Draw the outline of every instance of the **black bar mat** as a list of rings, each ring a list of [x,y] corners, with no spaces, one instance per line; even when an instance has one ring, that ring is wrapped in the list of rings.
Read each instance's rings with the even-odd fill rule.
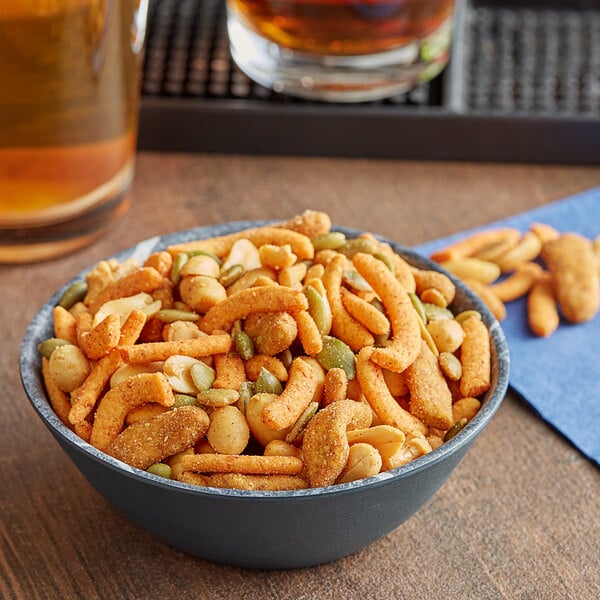
[[[455,39],[450,65],[436,80],[388,100],[351,105],[315,102],[283,96],[252,82],[234,66],[229,54],[223,0],[150,0],[146,52],[143,72],[139,146],[146,150],[445,160],[552,162],[571,164],[600,164],[600,0],[550,0],[510,1],[458,0]]]

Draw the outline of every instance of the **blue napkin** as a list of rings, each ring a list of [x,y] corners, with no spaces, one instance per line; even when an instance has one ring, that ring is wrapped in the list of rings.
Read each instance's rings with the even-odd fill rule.
[[[583,455],[600,465],[600,314],[585,324],[572,325],[563,320],[556,332],[548,338],[537,338],[530,333],[527,323],[525,298],[507,304],[508,317],[501,323],[509,345],[511,360],[510,385],[545,420],[568,439]],[[600,186],[553,203],[484,226],[420,245],[416,250],[426,255],[474,232],[501,226],[511,226],[526,231],[532,222],[545,222],[562,232],[573,231],[594,239],[600,232]]]

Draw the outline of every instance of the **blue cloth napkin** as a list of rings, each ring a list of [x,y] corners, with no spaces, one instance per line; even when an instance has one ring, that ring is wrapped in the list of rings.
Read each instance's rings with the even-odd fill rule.
[[[600,465],[600,314],[585,324],[572,325],[563,320],[555,333],[548,338],[537,338],[530,333],[527,323],[525,298],[507,304],[508,317],[501,323],[509,345],[511,361],[510,386],[546,420],[586,456]],[[426,255],[474,232],[501,226],[510,226],[526,231],[532,222],[545,222],[562,232],[576,232],[593,239],[600,233],[600,186],[553,203],[484,226],[420,245],[416,250]]]

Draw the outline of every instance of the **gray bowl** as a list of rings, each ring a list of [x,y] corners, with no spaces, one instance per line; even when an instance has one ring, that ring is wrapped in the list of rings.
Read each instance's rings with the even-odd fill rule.
[[[23,386],[35,411],[78,469],[106,500],[139,526],[173,547],[206,560],[248,568],[296,568],[326,563],[354,553],[391,532],[427,503],[453,471],[492,418],[504,397],[508,386],[509,356],[505,339],[499,324],[487,309],[466,287],[456,280],[457,294],[452,310],[478,309],[490,330],[492,342],[492,386],[484,398],[480,411],[459,434],[436,450],[401,467],[367,479],[325,488],[276,492],[257,492],[199,487],[164,479],[129,466],[95,449],[63,425],[49,406],[42,381],[38,343],[52,335],[52,310],[63,292],[71,283],[84,277],[84,272],[60,289],[46,302],[28,327],[20,352],[20,367]],[[238,222],[196,229],[147,240],[115,256],[120,260],[134,256],[141,264],[148,254],[172,244],[231,232],[264,223],[258,222]],[[440,270],[434,263],[386,239],[400,255],[417,267]],[[335,228],[351,238],[359,234],[355,230]]]

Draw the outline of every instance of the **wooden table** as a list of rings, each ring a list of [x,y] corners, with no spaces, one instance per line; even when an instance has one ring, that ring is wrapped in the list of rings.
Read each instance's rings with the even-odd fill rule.
[[[189,598],[212,599],[395,599],[600,598],[599,542],[600,538],[600,480],[598,470],[511,392],[490,425],[442,489],[425,508],[390,535],[351,557],[315,568],[292,571],[249,571],[211,564],[169,548],[125,520],[82,478],[35,415],[21,388],[17,367],[18,348],[28,321],[50,293],[81,269],[148,236],[233,219],[287,218],[307,208],[326,209],[337,224],[379,232],[409,246],[501,218],[600,184],[600,168],[510,165],[408,163],[318,159],[190,155],[142,154],[139,158],[131,211],[108,235],[86,250],[53,262],[24,267],[0,266],[2,329],[0,421],[0,598],[33,600],[38,598],[135,599]]]

